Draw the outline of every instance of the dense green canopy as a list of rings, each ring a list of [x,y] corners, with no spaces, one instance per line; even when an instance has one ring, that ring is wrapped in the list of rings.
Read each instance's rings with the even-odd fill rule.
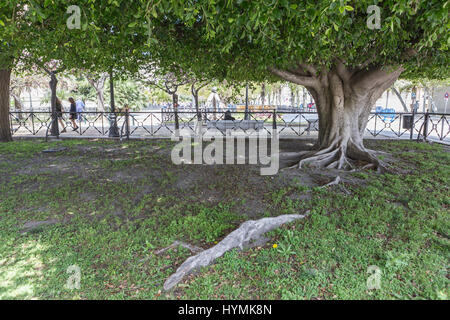
[[[450,39],[448,35],[449,21],[449,1],[435,0],[394,0],[386,1],[362,0],[355,1],[311,0],[304,1],[274,0],[231,1],[203,0],[184,0],[179,1],[142,1],[148,7],[141,7],[139,15],[151,14],[150,24],[151,34],[150,43],[158,41],[165,50],[172,50],[189,58],[186,62],[196,69],[206,56],[216,63],[227,67],[227,77],[263,79],[268,77],[267,67],[291,67],[301,63],[312,65],[317,69],[331,67],[337,58],[344,60],[348,66],[356,66],[373,64],[386,65],[403,64],[406,70],[404,76],[448,77],[448,68]],[[368,13],[368,7],[375,4],[380,7],[380,29],[370,29],[367,24],[373,22],[373,12]],[[139,20],[141,25],[147,25],[148,21]],[[196,51],[195,46],[209,49]]]

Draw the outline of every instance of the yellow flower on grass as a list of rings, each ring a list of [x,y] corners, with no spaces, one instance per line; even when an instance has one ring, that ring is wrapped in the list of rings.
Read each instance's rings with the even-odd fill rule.
[[[273,244],[273,248],[275,249],[279,246],[277,244]]]

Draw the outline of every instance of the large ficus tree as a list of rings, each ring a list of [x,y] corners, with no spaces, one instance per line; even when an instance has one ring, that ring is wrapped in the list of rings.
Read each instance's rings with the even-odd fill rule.
[[[144,8],[153,15],[150,22],[151,36],[168,48],[184,52],[186,56],[204,54],[214,57],[214,61],[228,67],[227,76],[235,79],[262,81],[274,76],[306,87],[315,99],[319,115],[319,135],[315,150],[307,154],[299,155],[299,166],[308,163],[315,166],[341,169],[351,167],[353,160],[363,160],[378,168],[385,167],[374,152],[363,146],[363,135],[370,112],[376,100],[400,77],[417,77],[426,76],[436,78],[448,76],[449,46],[449,1],[437,0],[359,0],[355,1],[341,0],[272,0],[231,1],[225,0],[185,0],[168,2],[142,1],[147,4]],[[191,42],[210,47],[209,51],[193,52]]]

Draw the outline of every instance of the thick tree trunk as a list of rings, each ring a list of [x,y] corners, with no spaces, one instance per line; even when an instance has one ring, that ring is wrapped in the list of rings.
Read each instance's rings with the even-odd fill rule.
[[[322,167],[340,169],[349,169],[353,167],[351,160],[362,160],[375,165],[378,167],[382,166],[373,153],[365,148],[363,144],[363,134],[367,123],[359,121],[366,107],[373,105],[370,98],[366,97],[359,99],[353,99],[330,88],[330,89],[320,93],[316,99],[319,112],[319,137],[316,146],[317,151],[314,151],[304,157],[299,163],[299,167],[308,164],[318,167]]]
[[[195,107],[197,118],[200,121],[202,118],[202,116],[199,110],[199,101],[198,92],[197,90],[194,94],[194,99]]]
[[[0,142],[7,142],[12,141],[12,136],[11,131],[9,111],[10,109],[10,84],[11,70],[0,70]]]
[[[59,135],[59,131],[57,119],[56,101],[57,97],[57,85],[58,81],[55,74],[51,72],[51,79],[49,83],[49,84],[51,91],[51,108],[52,116],[51,131],[51,135],[53,136],[57,136]]]
[[[179,125],[178,108],[178,95],[175,93],[173,93],[172,96],[174,112],[175,122],[175,129],[177,130],[179,129]]]
[[[384,91],[391,87],[404,69],[400,68],[388,72],[382,68],[374,68],[370,70],[362,69],[358,71],[353,71],[345,68],[343,64],[339,64],[329,72],[323,72],[318,76],[307,76],[299,71],[294,73],[290,71],[270,70],[275,74],[289,81],[299,84],[303,84],[311,94],[315,101],[319,117],[319,131],[318,140],[313,151],[306,153],[299,154],[298,168],[307,165],[318,167],[341,169],[348,169],[353,168],[356,161],[361,161],[380,170],[385,169],[386,165],[376,157],[376,152],[365,148],[363,142],[363,137],[371,110]]]
[[[112,70],[110,73],[110,111],[111,113],[110,118],[110,122],[109,137],[120,137],[119,130],[117,123],[117,118],[115,104],[114,83],[114,75]]]

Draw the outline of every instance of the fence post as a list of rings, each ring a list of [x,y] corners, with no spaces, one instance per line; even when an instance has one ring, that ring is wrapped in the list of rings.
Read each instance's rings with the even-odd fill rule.
[[[423,130],[423,136],[425,141],[427,140],[428,126],[429,114],[427,111],[425,114]]]
[[[413,140],[413,133],[415,125],[415,108],[413,107],[411,122],[411,125],[410,140]]]
[[[129,110],[130,109],[126,108],[125,118],[126,124],[125,123],[126,127],[126,132],[127,140],[129,140],[130,133],[129,120]]]

